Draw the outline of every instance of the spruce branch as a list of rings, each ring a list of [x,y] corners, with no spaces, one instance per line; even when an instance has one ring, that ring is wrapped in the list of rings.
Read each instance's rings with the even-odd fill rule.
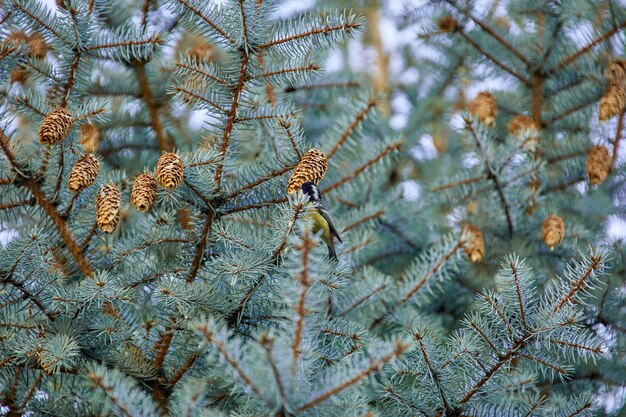
[[[512,236],[514,230],[512,217],[509,206],[504,193],[503,188],[498,177],[498,175],[494,168],[494,166],[483,146],[474,127],[472,125],[470,120],[466,120],[466,128],[470,131],[478,149],[480,150],[484,160],[485,170],[487,173],[487,178],[493,182],[501,203],[507,222],[509,232]]]
[[[446,263],[462,246],[463,242],[459,241],[450,251],[446,253],[437,261],[433,267],[428,270],[416,284],[407,291],[408,292],[394,304],[390,306],[387,306],[386,311],[373,321],[369,329],[373,329],[383,322],[384,319],[394,312],[411,298],[418,291],[427,283],[429,278],[436,274]]]
[[[354,119],[338,139],[327,154],[327,160],[330,160],[336,151],[342,146],[345,141],[356,127],[362,122],[371,109],[377,105],[377,101],[375,97],[371,97],[368,102],[365,108],[358,113]]]
[[[479,26],[483,30],[502,45],[510,52],[526,65],[531,65],[530,61],[517,49],[515,48],[508,42],[498,34],[488,25],[483,21],[473,15],[470,11],[463,8],[458,5],[456,1],[448,0],[446,1],[460,12],[466,16]]]
[[[228,34],[208,17],[203,14],[200,10],[196,8],[187,0],[176,0],[193,14],[201,19],[211,27],[230,43],[234,45],[237,41]]]
[[[602,43],[621,31],[624,28],[626,28],[626,20],[605,33],[598,37],[582,48],[576,51],[562,60],[553,67],[547,71],[550,72],[555,72],[560,70],[572,63],[577,59],[590,51],[596,46]]]
[[[30,191],[38,205],[44,210],[55,226],[66,246],[70,251],[74,259],[82,273],[89,277],[94,273],[91,265],[74,239],[63,218],[61,217],[53,203],[47,198],[41,188],[40,183],[29,175],[27,170],[20,166],[10,149],[8,139],[4,131],[0,129],[0,146],[4,153],[12,168],[20,178],[19,185],[24,187]]]
[[[572,302],[574,297],[581,291],[583,291],[591,285],[589,281],[592,277],[594,272],[602,268],[605,260],[603,253],[598,254],[592,253],[589,256],[590,263],[582,275],[576,280],[572,280],[570,289],[554,306],[552,310],[553,314],[557,312],[565,305]]]
[[[362,165],[350,174],[345,177],[326,187],[322,191],[322,193],[325,193],[339,187],[344,184],[352,180],[365,171],[366,169],[380,161],[383,158],[390,153],[397,151],[401,146],[403,142],[396,142],[388,145],[380,152],[374,157],[367,161]]]
[[[301,352],[300,352],[305,315],[305,307],[306,297],[308,290],[309,251],[315,246],[311,240],[308,228],[303,233],[301,241],[295,248],[301,251],[301,261],[302,263],[300,275],[300,289],[296,311],[296,323],[292,348],[292,355],[293,359],[292,368],[292,375],[295,375],[299,359]]]
[[[624,125],[624,120],[626,112],[622,112],[618,119],[618,122],[615,135],[613,141],[613,151],[612,153],[611,166],[613,170],[616,166],[616,162],[618,159],[618,155],[619,145],[622,138],[623,129]]]
[[[302,33],[276,39],[258,46],[258,49],[266,49],[270,47],[297,40],[321,34],[327,35],[332,32],[341,31],[346,31],[359,29],[363,26],[359,23],[354,23],[351,22],[342,24],[326,26],[326,25],[306,31]]]
[[[429,373],[431,379],[435,385],[442,404],[446,411],[446,413],[452,413],[453,409],[450,404],[445,394],[444,388],[441,384],[439,375],[437,370],[435,370],[432,364],[427,351],[426,347],[424,343],[423,336],[420,332],[416,330],[413,335],[417,341],[419,345],[420,351],[425,363]]]
[[[158,146],[163,151],[171,152],[173,150],[174,146],[167,134],[159,116],[158,107],[150,86],[149,81],[145,73],[145,68],[146,62],[141,62],[133,59],[132,64],[134,68],[139,86],[139,91],[145,103],[149,113],[152,126],[155,132]]]
[[[529,84],[529,81],[516,71],[509,66],[499,60],[492,55],[483,48],[474,40],[467,34],[463,30],[459,30],[458,33],[473,47],[480,53],[491,61],[497,66],[514,77],[516,78],[524,84]]]
[[[273,408],[273,406],[269,400],[267,400],[260,390],[250,377],[241,367],[235,358],[231,356],[223,342],[215,338],[213,331],[212,331],[205,322],[204,324],[196,324],[195,328],[216,348],[223,358],[259,399],[263,400],[269,408]]]
[[[221,160],[217,167],[214,179],[218,193],[221,189],[222,173],[230,138],[237,118],[237,113],[241,98],[248,75],[248,65],[250,58],[249,52],[243,52],[241,55],[241,60],[238,80],[234,92],[232,101],[221,142],[219,149]]]
[[[388,354],[377,360],[372,359],[370,365],[359,373],[338,385],[327,390],[318,395],[301,406],[296,410],[299,412],[305,411],[318,405],[333,396],[339,393],[360,381],[371,374],[371,373],[380,369],[387,363],[398,357],[410,347],[399,339],[397,339],[395,343],[395,348]]]

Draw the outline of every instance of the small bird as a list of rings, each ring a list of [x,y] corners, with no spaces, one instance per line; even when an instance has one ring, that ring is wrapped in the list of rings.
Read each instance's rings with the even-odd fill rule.
[[[313,232],[315,233],[322,229],[323,232],[321,236],[323,241],[326,243],[330,259],[335,260],[337,259],[333,237],[337,238],[339,242],[342,242],[336,229],[333,224],[328,211],[318,188],[313,182],[305,182],[300,187],[303,193],[308,196],[309,201],[314,207],[308,211],[307,216],[313,220]]]

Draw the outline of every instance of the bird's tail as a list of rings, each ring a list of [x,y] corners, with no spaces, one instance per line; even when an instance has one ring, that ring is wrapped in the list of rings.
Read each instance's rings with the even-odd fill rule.
[[[333,240],[331,239],[330,238],[330,242],[327,243],[328,253],[330,259],[334,261],[338,260],[337,255],[335,249]]]

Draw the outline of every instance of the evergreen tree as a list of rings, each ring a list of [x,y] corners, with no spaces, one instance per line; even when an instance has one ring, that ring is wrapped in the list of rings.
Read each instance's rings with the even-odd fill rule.
[[[58,0],[54,10],[35,0],[6,0],[0,3],[0,148],[0,212],[4,245],[0,262],[0,411],[1,415],[241,416],[561,416],[622,415],[626,407],[626,337],[623,242],[606,239],[607,221],[624,215],[624,168],[619,156],[626,103],[626,6],[612,0],[474,2],[467,0],[397,2],[327,0],[291,11],[279,0]],[[338,259],[329,258],[323,235],[316,232],[309,196],[298,189],[305,181],[317,183],[342,242],[335,241]],[[394,50],[384,43],[390,25],[406,36]],[[325,63],[349,62],[336,71],[324,73]]]

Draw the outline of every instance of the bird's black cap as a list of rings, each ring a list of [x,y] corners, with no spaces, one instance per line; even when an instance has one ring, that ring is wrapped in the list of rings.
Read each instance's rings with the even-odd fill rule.
[[[302,192],[308,196],[310,201],[316,201],[322,199],[321,194],[318,188],[314,183],[310,182],[306,182],[302,184],[300,188],[301,188]]]

